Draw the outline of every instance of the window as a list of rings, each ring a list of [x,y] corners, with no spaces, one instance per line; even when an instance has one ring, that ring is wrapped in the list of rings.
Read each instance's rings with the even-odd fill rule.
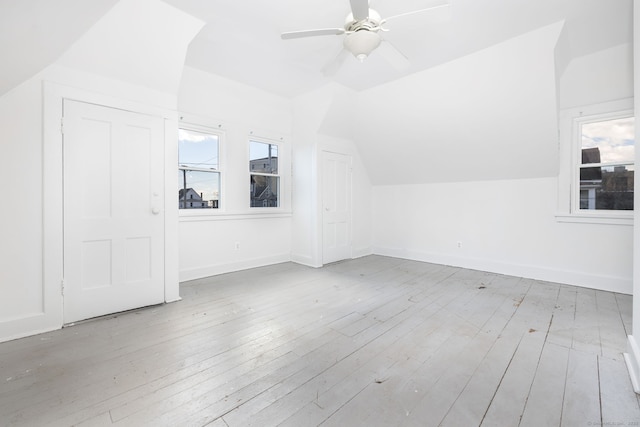
[[[579,193],[573,199],[577,201],[577,210],[584,211],[602,210],[607,211],[633,211],[634,185],[634,117],[625,115],[604,118],[600,116],[583,117],[577,120],[577,125],[579,138],[576,171],[575,178],[578,182],[575,187]]]
[[[203,130],[180,128],[178,134],[178,160],[179,164],[178,177],[179,184],[178,193],[179,209],[219,209],[220,190],[219,150],[220,135]]]
[[[280,206],[279,194],[280,184],[280,180],[278,164],[278,145],[259,141],[250,141],[249,152],[250,192],[250,207],[276,207]]]
[[[559,114],[559,162],[557,210],[555,217],[560,222],[625,225],[632,226],[633,222],[635,135],[634,102],[633,98],[622,99],[561,110]]]

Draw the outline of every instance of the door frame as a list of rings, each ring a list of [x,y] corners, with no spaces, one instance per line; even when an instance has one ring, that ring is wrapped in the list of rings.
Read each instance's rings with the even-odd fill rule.
[[[58,329],[63,326],[63,297],[62,293],[64,264],[63,255],[64,244],[63,153],[63,136],[61,131],[64,99],[96,104],[112,108],[161,117],[164,122],[164,237],[165,241],[164,256],[164,301],[169,302],[179,300],[178,263],[178,208],[175,202],[176,174],[171,173],[177,164],[177,152],[175,148],[177,139],[178,119],[177,112],[164,108],[93,92],[56,83],[45,81],[43,85],[43,212],[43,306],[37,322],[40,326],[32,329],[40,331]]]

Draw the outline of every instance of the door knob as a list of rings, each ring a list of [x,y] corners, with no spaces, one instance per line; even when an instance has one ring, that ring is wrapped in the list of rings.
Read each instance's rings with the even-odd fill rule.
[[[160,209],[156,207],[153,207],[152,210],[152,214],[157,215],[160,213]]]

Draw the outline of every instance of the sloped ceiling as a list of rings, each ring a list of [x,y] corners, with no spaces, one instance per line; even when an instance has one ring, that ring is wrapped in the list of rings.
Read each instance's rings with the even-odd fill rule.
[[[53,62],[75,41],[102,17],[119,0],[0,0],[0,56],[2,64],[0,68],[0,95],[31,77]]]
[[[342,50],[342,36],[326,36],[283,41],[279,36],[281,32],[316,28],[341,27],[349,10],[349,0],[242,0],[164,0],[208,23],[191,45],[187,58],[188,65],[285,96],[295,96],[333,81],[353,90],[360,91],[451,61],[517,36],[560,21],[566,22],[567,55],[577,57],[626,42],[632,30],[632,0],[450,0],[449,7],[393,20],[386,25],[389,30],[383,36],[408,57],[412,65],[407,70],[397,71],[375,51],[362,64],[350,56],[334,76],[327,78],[320,71]],[[421,9],[434,3],[430,0],[371,0],[370,5],[384,17]]]
[[[186,60],[187,65],[271,92],[290,97],[312,90],[332,81],[356,91],[367,89],[442,64],[561,20],[566,22],[567,55],[573,58],[624,43],[632,32],[632,0],[450,0],[450,7],[394,20],[387,24],[388,32],[383,36],[405,54],[412,63],[408,70],[398,71],[387,63],[375,52],[362,64],[350,57],[332,78],[324,77],[320,70],[342,49],[342,37],[330,36],[284,41],[280,39],[280,32],[304,29],[342,26],[349,11],[349,0],[242,0],[163,0],[207,24],[190,45]],[[0,71],[0,94],[36,73],[54,61],[118,1],[114,0],[0,0],[0,54],[4,60]],[[370,5],[384,17],[419,9],[432,4],[432,0],[371,0]],[[147,21],[156,19],[152,14],[145,17]],[[158,51],[163,47],[161,38],[158,42]]]
[[[188,45],[204,24],[202,21],[159,0],[121,0],[89,30],[73,44],[58,60],[58,64],[100,75],[167,93],[177,95]]]
[[[354,118],[355,140],[373,183],[386,185],[529,178],[551,176],[557,174],[557,115],[553,49],[563,25],[561,21],[459,59],[362,92],[358,95]]]
[[[282,31],[341,26],[349,10],[348,0],[166,0],[145,15],[147,0],[0,0],[0,53],[4,57],[0,73],[0,95],[55,60],[67,65],[124,78],[138,84],[175,89],[189,38],[205,24],[187,48],[185,64],[197,69],[291,99],[326,88],[332,94],[319,116],[317,133],[354,140],[374,185],[545,177],[557,174],[557,88],[560,75],[574,59],[632,42],[632,0],[451,0],[446,12],[413,15],[388,24],[385,37],[411,60],[410,68],[401,72],[393,68],[374,52],[363,64],[350,57],[331,79],[319,71],[341,50],[342,38],[334,36],[284,41],[279,38]],[[370,5],[385,17],[422,8],[431,0],[371,0]],[[183,41],[173,45],[173,24],[165,12],[173,7],[172,15],[181,16]],[[126,3],[138,12],[133,17],[117,9]],[[114,8],[119,19],[111,21]],[[111,53],[106,58],[99,49]]]

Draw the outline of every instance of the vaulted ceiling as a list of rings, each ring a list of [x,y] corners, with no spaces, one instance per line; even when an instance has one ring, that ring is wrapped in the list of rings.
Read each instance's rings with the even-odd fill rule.
[[[402,71],[395,69],[375,51],[363,64],[349,56],[335,75],[328,79],[320,72],[342,49],[343,36],[326,36],[284,41],[280,39],[280,32],[318,28],[341,27],[350,10],[349,0],[272,0],[267,2],[259,0],[165,0],[173,5],[204,20],[207,24],[191,45],[187,58],[188,65],[287,96],[298,94],[333,80],[354,90],[366,89],[452,60],[558,21],[565,21],[571,57],[577,57],[625,42],[631,32],[632,1],[627,0],[450,0],[449,6],[393,20],[386,25],[388,31],[383,37],[410,59],[411,67]],[[370,0],[370,6],[385,17],[425,8],[444,1],[424,0]]]
[[[0,56],[2,63],[0,70],[0,94],[23,82],[53,62],[90,28],[115,4],[118,0],[93,0],[89,2],[85,0],[0,0]]]
[[[320,71],[342,50],[343,36],[326,36],[282,41],[281,32],[342,26],[350,10],[349,0],[20,0],[0,0],[0,95],[33,76],[51,63],[94,73],[178,96],[184,65],[286,98],[311,95],[311,105],[317,110],[320,126],[310,130],[322,136],[351,140],[359,150],[371,182],[376,185],[549,177],[558,173],[558,107],[563,108],[561,94],[578,95],[581,102],[603,102],[590,94],[600,91],[607,97],[628,97],[632,91],[631,38],[633,33],[632,0],[370,0],[370,7],[387,17],[447,2],[446,6],[388,21],[384,37],[411,60],[408,69],[396,70],[375,50],[362,64],[350,55],[330,78]],[[561,81],[566,70],[579,63],[586,64],[567,92]],[[314,92],[327,102],[315,103]]]
[[[558,21],[564,21],[569,53],[574,58],[626,42],[631,32],[632,0],[450,0],[449,6],[393,20],[386,25],[389,31],[383,36],[410,59],[411,66],[400,72],[375,52],[362,64],[350,56],[333,77],[325,77],[321,71],[342,49],[342,36],[327,36],[284,41],[280,37],[281,32],[314,28],[341,27],[350,9],[348,0],[163,0],[167,3],[204,21],[205,25],[191,44],[186,59],[188,65],[268,91],[285,96],[295,96],[333,81],[357,91],[370,88],[448,62]],[[0,94],[30,77],[63,54],[72,44],[115,4],[118,0],[0,0],[0,57],[4,58],[0,71]],[[424,8],[434,4],[434,0],[371,0],[370,5],[384,17]]]

